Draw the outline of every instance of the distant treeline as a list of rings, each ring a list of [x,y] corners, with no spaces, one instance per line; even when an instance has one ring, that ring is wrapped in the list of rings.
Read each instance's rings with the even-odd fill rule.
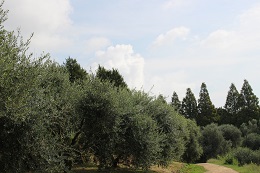
[[[193,93],[189,87],[187,90],[186,95],[181,102],[176,92],[173,92],[171,104],[179,113],[183,115],[187,118],[196,120],[199,126],[204,126],[211,123],[226,124],[232,124],[238,127],[243,123],[247,122],[251,120],[260,118],[259,100],[257,96],[253,92],[252,88],[247,80],[244,80],[243,85],[239,93],[234,84],[232,83],[229,90],[226,98],[226,102],[224,107],[216,108],[211,101],[207,88],[205,83],[202,83],[199,95],[198,103]]]

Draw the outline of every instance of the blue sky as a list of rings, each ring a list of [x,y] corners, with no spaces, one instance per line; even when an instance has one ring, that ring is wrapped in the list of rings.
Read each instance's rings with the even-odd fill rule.
[[[34,31],[34,36],[31,43],[30,50],[37,58],[42,52],[50,53],[51,57],[60,63],[64,62],[69,56],[76,59],[87,71],[94,71],[99,63],[107,68],[118,68],[131,88],[142,89],[154,95],[162,94],[170,100],[172,93],[176,91],[181,101],[185,95],[187,87],[191,88],[197,99],[199,94],[200,86],[202,82],[206,83],[213,103],[218,107],[223,106],[231,83],[234,83],[238,90],[240,90],[244,79],[248,80],[257,96],[260,96],[260,81],[258,77],[260,70],[260,1],[254,0],[134,0],[23,0],[17,1],[5,1],[5,8],[9,10],[9,18],[5,25],[7,29],[14,30],[20,26],[22,34],[27,37]]]

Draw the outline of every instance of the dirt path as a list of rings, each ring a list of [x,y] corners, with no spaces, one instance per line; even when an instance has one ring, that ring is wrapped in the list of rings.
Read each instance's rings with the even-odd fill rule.
[[[238,173],[238,172],[233,170],[230,168],[229,168],[222,166],[217,165],[208,163],[202,163],[197,165],[203,166],[207,171],[208,169],[208,171],[204,173]]]

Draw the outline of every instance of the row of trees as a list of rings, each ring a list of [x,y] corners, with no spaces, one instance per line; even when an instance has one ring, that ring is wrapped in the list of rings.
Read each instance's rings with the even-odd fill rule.
[[[192,163],[202,155],[202,148],[199,142],[200,130],[196,123],[179,115],[174,109],[160,98],[152,97],[143,91],[130,90],[117,70],[108,70],[99,66],[96,74],[89,74],[79,65],[75,59],[69,58],[62,65],[50,60],[49,55],[43,55],[35,59],[27,52],[30,40],[26,41],[19,34],[5,30],[3,23],[6,19],[7,12],[3,10],[1,4],[0,17],[0,125],[0,172],[69,172],[72,166],[79,161],[87,161],[91,160],[98,165],[100,169],[115,168],[119,162],[131,166],[145,169],[154,164],[165,166],[173,160],[185,160]]]
[[[153,97],[142,91],[132,90],[128,88],[123,78],[116,69],[108,70],[100,66],[95,74],[89,74],[79,65],[75,59],[69,58],[62,65],[50,60],[49,55],[43,55],[35,59],[27,52],[30,40],[24,41],[20,35],[6,30],[2,25],[6,18],[6,13],[0,5],[0,117],[0,172],[69,172],[72,166],[79,162],[87,162],[91,161],[97,164],[100,169],[107,169],[116,167],[119,163],[134,167],[146,169],[155,164],[166,166],[173,160],[177,161],[194,162],[207,159],[226,152],[225,146],[230,146],[230,139],[236,146],[235,139],[239,137],[223,139],[224,130],[219,133],[222,138],[220,142],[216,142],[219,151],[212,156],[212,147],[208,137],[210,133],[215,135],[215,131],[206,132],[214,128],[210,126],[201,129],[192,118],[193,114],[189,113],[188,119],[178,113],[182,108],[167,104],[162,96]],[[198,103],[211,103],[205,83],[201,92],[203,99]],[[199,106],[198,113],[207,117],[209,112],[207,106]],[[201,120],[194,119],[199,122],[204,122],[203,116],[201,116]],[[251,146],[250,140],[245,146]],[[247,132],[246,124],[243,129]],[[206,120],[205,125],[211,121]]]
[[[73,60],[69,58],[63,66],[49,60],[46,56],[33,60],[24,54],[18,54],[12,51],[17,50],[16,46],[8,48],[2,47],[6,56],[1,56],[1,90],[0,139],[0,172],[19,172],[32,171],[55,172],[63,171],[68,172],[76,160],[89,160],[94,157],[93,161],[102,169],[116,167],[118,163],[123,163],[128,165],[145,169],[154,164],[166,166],[170,161],[183,159],[190,162],[198,159],[202,153],[199,141],[200,130],[194,121],[186,119],[176,113],[173,108],[158,98],[151,97],[140,91],[130,90],[126,87],[117,87],[113,81],[108,81],[91,74],[81,73],[81,75],[74,75],[80,73],[70,73],[71,68],[74,72],[83,70],[79,67],[75,60],[72,66],[67,66]],[[97,74],[116,74],[115,70],[107,70],[101,67]]]
[[[245,79],[242,87],[240,93],[238,91],[233,83],[231,84],[226,100],[224,107],[216,108],[211,101],[207,88],[205,83],[202,83],[199,95],[198,103],[193,93],[190,88],[187,89],[186,94],[182,101],[180,101],[176,92],[173,93],[171,104],[179,113],[183,115],[187,118],[194,119],[200,126],[204,126],[211,123],[228,124],[232,124],[238,127],[243,123],[247,122],[253,119],[259,119],[260,115],[260,111],[259,102],[257,97],[254,93],[250,85]]]
[[[260,165],[260,121],[254,119],[246,123],[244,123],[238,128],[233,125],[228,124],[224,124],[219,126],[215,124],[210,124],[206,126],[202,129],[202,144],[204,153],[200,160],[205,161],[211,158],[215,158],[219,156],[224,158],[226,164],[236,164],[237,161],[239,165],[254,163]]]

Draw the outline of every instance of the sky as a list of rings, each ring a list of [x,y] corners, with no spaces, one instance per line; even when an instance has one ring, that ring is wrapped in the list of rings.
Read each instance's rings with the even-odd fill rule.
[[[248,80],[256,95],[260,97],[260,82],[259,78],[260,70],[260,1],[254,0],[122,0],[6,0],[4,8],[9,10],[8,19],[4,24],[6,29],[13,30],[20,28],[22,34],[26,39],[34,32],[29,51],[37,57],[44,53],[49,53],[54,60],[61,64],[69,57],[77,59],[81,66],[89,72],[95,72],[99,64],[109,69],[116,68],[123,76],[129,87],[148,92],[152,95],[162,94],[169,102],[174,91],[178,94],[180,101],[185,97],[186,89],[190,88],[198,100],[201,83],[205,81],[211,100],[216,107],[224,106],[226,98],[230,86],[233,82],[240,92],[244,79]]]

